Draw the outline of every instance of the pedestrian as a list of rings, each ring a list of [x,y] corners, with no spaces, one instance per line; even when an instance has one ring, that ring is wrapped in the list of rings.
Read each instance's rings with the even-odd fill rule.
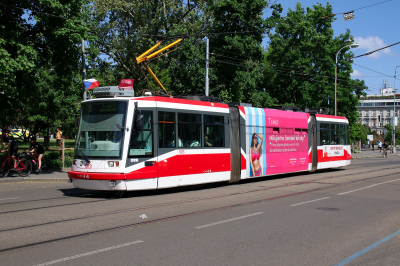
[[[57,128],[57,133],[56,138],[57,144],[57,148],[61,148],[61,141],[62,135],[62,131],[59,130],[59,128]]]
[[[382,146],[382,142],[380,141],[378,141],[378,149],[381,154]]]
[[[374,153],[374,143],[375,145],[374,141],[372,144],[372,149]]]
[[[385,158],[386,157],[387,159],[388,155],[388,145],[386,141],[385,141],[383,145],[383,157]]]

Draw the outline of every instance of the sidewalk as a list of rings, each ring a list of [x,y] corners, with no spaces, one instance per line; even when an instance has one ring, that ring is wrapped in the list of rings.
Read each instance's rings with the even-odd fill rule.
[[[353,159],[365,158],[382,157],[383,157],[383,150],[380,154],[379,150],[375,149],[377,150],[373,151],[369,149],[363,149],[362,148],[361,153],[353,153],[352,155]],[[396,150],[396,153],[392,154],[393,153],[389,153],[388,156],[400,156],[400,150]]]
[[[15,173],[11,176],[13,177],[0,178],[0,183],[19,182],[25,181],[28,182],[63,182],[67,183],[69,180],[68,175],[68,171],[72,170],[70,168],[64,168],[63,171],[56,171],[52,173],[43,173],[39,174],[33,173],[26,177],[22,177]]]

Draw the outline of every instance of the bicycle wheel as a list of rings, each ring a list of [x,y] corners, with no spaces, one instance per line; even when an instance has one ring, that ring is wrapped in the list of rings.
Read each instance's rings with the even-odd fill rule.
[[[8,164],[8,163],[3,161],[1,164],[0,169],[0,177],[7,177],[9,176],[10,168]]]
[[[17,171],[20,176],[26,176],[30,175],[30,174],[32,170],[32,163],[26,159],[22,159],[18,162],[17,167]]]

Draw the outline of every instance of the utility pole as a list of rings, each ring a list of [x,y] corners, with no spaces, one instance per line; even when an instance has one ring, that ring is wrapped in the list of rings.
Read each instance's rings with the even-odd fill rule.
[[[209,96],[209,78],[208,74],[209,66],[209,40],[207,37],[206,46],[206,74],[205,91],[205,95],[208,96]]]
[[[86,79],[86,75],[85,60],[85,52],[84,41],[83,38],[81,42],[82,56],[82,81]],[[82,82],[83,87],[82,91],[83,95],[83,101],[86,101],[86,88],[84,84]],[[80,11],[82,12],[82,8]]]

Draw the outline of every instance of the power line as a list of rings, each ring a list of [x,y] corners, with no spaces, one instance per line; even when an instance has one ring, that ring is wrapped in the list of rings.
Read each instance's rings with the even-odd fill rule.
[[[355,58],[356,58],[369,55],[373,53],[387,48],[395,45],[400,44],[400,42],[399,42],[392,44],[385,47],[380,48],[376,50],[368,52],[364,54],[357,56],[349,58],[348,60]]]
[[[362,9],[373,6],[387,2],[391,1],[392,0],[388,0],[381,2],[370,5],[355,9],[353,11]],[[341,12],[343,13],[338,13],[332,14],[321,18],[324,19],[338,15],[346,13],[347,12]]]

